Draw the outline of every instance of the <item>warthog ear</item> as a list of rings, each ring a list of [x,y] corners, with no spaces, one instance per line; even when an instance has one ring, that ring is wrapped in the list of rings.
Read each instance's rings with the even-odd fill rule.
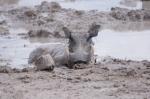
[[[66,38],[70,38],[71,36],[71,31],[66,27],[64,27],[62,28],[65,34]]]
[[[93,23],[89,29],[89,31],[88,32],[90,37],[94,37],[97,36],[100,28],[100,25],[98,25],[94,23]]]

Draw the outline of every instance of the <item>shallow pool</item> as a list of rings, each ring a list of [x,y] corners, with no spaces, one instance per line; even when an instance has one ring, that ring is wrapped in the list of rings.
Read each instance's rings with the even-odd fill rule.
[[[48,44],[46,43],[52,44],[56,43],[65,42],[63,39],[59,39],[45,38],[41,38],[23,39],[22,36],[18,36],[18,34],[23,33],[27,33],[27,30],[22,28],[17,28],[19,29],[14,28],[16,29],[10,29],[10,32],[11,34],[7,36],[0,36],[0,62],[1,60],[0,66],[5,66],[5,65],[17,68],[22,68],[28,66],[28,61],[29,55],[31,52],[32,51],[39,46],[43,44]],[[4,60],[6,61],[1,61]]]
[[[50,2],[53,1],[57,2],[64,8],[70,8],[80,10],[92,10],[107,11],[111,11],[109,10],[113,7],[119,7],[131,9],[141,9],[142,7],[142,1],[138,0],[137,1],[129,0],[12,0],[14,1],[10,0],[3,0],[1,1],[0,2],[1,7],[2,5],[6,5],[25,6],[33,7],[33,6],[41,4],[41,2],[46,1]]]
[[[136,31],[120,32],[112,30],[107,29],[100,31],[98,37],[94,38],[95,46],[95,54],[102,57],[103,56],[109,56],[122,59],[140,60],[150,60],[150,32],[149,30],[145,31]]]
[[[99,56],[97,57],[110,56],[116,58],[124,59],[139,60],[150,60],[150,30],[140,31],[117,31],[109,29],[105,29],[100,31],[98,36],[93,39],[94,43],[95,41],[94,51],[95,49],[95,54]],[[5,36],[0,36],[0,43],[1,41],[0,48],[0,58],[8,60],[8,61],[9,64],[5,64],[12,67],[14,67],[21,68],[28,65],[28,58],[31,51],[37,47],[43,44],[47,44],[47,43],[51,44],[58,43],[64,43],[68,42],[63,39],[54,39],[38,38],[26,39],[22,39],[19,35],[18,37],[18,33],[24,33],[27,31],[24,29],[17,29],[13,30],[13,29],[9,31],[12,32],[11,35]],[[5,65],[1,62],[1,65]]]

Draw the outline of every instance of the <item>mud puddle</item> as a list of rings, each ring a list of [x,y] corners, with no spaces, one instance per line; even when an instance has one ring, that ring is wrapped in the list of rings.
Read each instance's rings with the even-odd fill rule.
[[[138,61],[145,60],[150,60],[150,55],[146,53],[150,53],[150,32],[149,30],[139,31],[117,31],[109,29],[105,29],[100,31],[98,37],[94,38],[95,46],[94,45],[95,50],[95,54],[98,55],[99,58],[107,56],[110,56],[116,58],[123,59],[140,60]],[[0,54],[2,59],[7,60],[7,62],[5,61],[0,64],[1,65],[5,66],[5,65],[17,68],[22,68],[26,66],[28,66],[28,58],[31,51],[37,47],[43,44],[49,44],[62,43],[66,43],[67,41],[63,39],[47,38],[36,38],[28,39],[30,38],[24,39],[20,36],[17,35],[20,33],[24,33],[28,32],[24,29],[20,28],[21,29],[10,29],[10,32],[11,34],[7,36],[1,36],[0,39],[1,44],[0,47]]]
[[[135,0],[14,0],[12,3],[12,0],[7,0],[5,1],[1,1],[0,4],[3,5],[3,4],[10,5],[24,6],[33,7],[33,6],[41,4],[41,2],[46,1],[50,2],[54,1],[59,3],[63,8],[70,8],[80,10],[92,10],[107,11],[111,11],[109,10],[113,7],[119,7],[131,9],[141,9],[142,7],[142,1],[138,0],[134,1]]]
[[[150,60],[150,55],[146,53],[150,53],[150,32],[149,30],[139,31],[118,31],[107,29],[103,30],[99,33],[99,35],[94,39],[95,45],[95,54],[97,54],[99,56],[110,56],[115,58],[124,59],[139,60],[137,61],[146,60]]]
[[[28,64],[28,58],[31,51],[39,46],[43,44],[48,44],[46,43],[50,44],[59,43],[63,41],[59,39],[60,40],[49,38],[32,38],[28,39],[30,38],[25,39],[18,35],[25,33],[27,33],[27,30],[22,28],[18,28],[20,29],[10,29],[10,34],[7,36],[0,36],[0,43],[1,41],[0,48],[0,58],[2,62],[1,61],[0,65],[5,66],[10,66],[16,68],[23,68],[27,66]]]
[[[24,32],[24,29],[13,29],[9,31],[13,34],[11,34],[7,36],[1,36],[0,39],[1,44],[0,47],[0,53],[2,58],[6,60],[9,60],[8,63],[2,64],[4,65],[6,64],[11,66],[18,67],[20,64],[21,66],[26,64],[27,63],[27,59],[28,53],[32,50],[34,46],[30,46],[30,42],[21,38],[18,36],[17,35],[18,33],[23,32]]]

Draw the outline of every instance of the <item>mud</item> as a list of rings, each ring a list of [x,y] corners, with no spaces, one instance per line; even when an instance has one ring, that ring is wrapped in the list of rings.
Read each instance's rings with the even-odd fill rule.
[[[150,11],[148,10],[143,10],[145,9],[141,10],[130,10],[122,8],[119,8],[115,7],[117,8],[113,8],[111,9],[112,13],[111,11],[111,16],[115,18],[116,19],[121,20],[134,21],[138,21],[149,20],[150,18]]]
[[[16,73],[1,73],[0,78],[0,93],[1,99],[30,99],[35,98],[40,99],[43,97],[46,99],[52,98],[55,99],[59,99],[60,97],[63,99],[69,98],[70,99],[77,99],[75,98],[82,99],[84,98],[91,99],[91,98],[98,99],[149,99],[150,97],[150,62],[146,61],[142,61],[140,62],[128,60],[127,61],[116,59],[114,59],[110,58],[108,62],[105,58],[101,64],[94,65],[90,65],[88,68],[80,69],[69,69],[65,67],[63,67],[55,68],[53,72],[39,71],[32,71]]]
[[[28,66],[23,69],[14,68],[10,67],[10,62],[14,59],[9,60],[4,58],[0,54],[0,99],[31,99],[35,98],[40,99],[44,97],[44,99],[60,99],[60,97],[63,99],[81,99],[85,98],[90,99],[150,99],[150,62],[146,60],[142,61],[124,60],[118,59],[114,59],[110,57],[105,58],[98,62],[94,65],[90,65],[76,64],[73,69],[69,69],[64,66],[57,67],[52,71],[38,71],[34,68]],[[118,31],[123,30],[134,30],[138,31],[145,30],[149,30],[150,10],[131,10],[117,7],[112,9],[110,12],[99,11],[95,10],[87,11],[71,9],[66,9],[62,7],[57,3],[53,2],[54,3],[43,2],[42,4],[31,8],[29,7],[9,7],[6,9],[0,7],[0,37],[5,38],[12,40],[15,38],[19,39],[17,47],[20,46],[24,48],[31,48],[30,44],[26,43],[20,44],[22,40],[27,40],[33,42],[40,41],[32,38],[36,37],[43,36],[43,39],[49,38],[47,42],[49,42],[49,39],[63,38],[64,34],[62,31],[62,27],[65,26],[74,31],[78,33],[86,33],[90,24],[94,22],[101,25],[103,29],[108,28],[118,30]],[[16,33],[10,29],[22,28],[26,31],[20,31]],[[3,46],[4,51],[9,46]],[[65,39],[59,40],[61,43]],[[22,52],[25,49],[21,49]],[[18,56],[16,54],[14,58]],[[23,58],[22,60],[28,60]]]
[[[23,27],[28,29],[26,30],[38,29],[47,30],[53,34],[54,35],[56,33],[63,37],[64,35],[62,31],[62,27],[65,26],[73,30],[76,30],[77,32],[82,31],[86,31],[90,24],[91,24],[94,22],[98,23],[96,24],[100,24],[105,28],[111,28],[110,24],[114,24],[112,25],[115,26],[122,23],[122,21],[124,25],[127,25],[128,23],[145,21],[145,20],[148,21],[150,20],[150,11],[148,10],[131,10],[123,8],[115,7],[117,8],[111,8],[113,9],[109,12],[102,12],[95,10],[87,11],[70,9],[66,9],[62,8],[59,4],[55,2],[49,3],[45,1],[40,4],[42,5],[38,5],[32,8],[26,7],[15,8],[7,9],[6,10],[2,9],[0,10],[1,16],[5,17],[5,19],[0,22],[1,23],[7,23],[7,26],[10,27]]]
[[[42,2],[42,4],[33,8],[24,7],[13,9],[6,11],[1,11],[1,15],[5,16],[7,19],[3,20],[6,21],[8,23],[19,23],[15,25],[17,26],[24,25],[29,28],[29,31],[32,27],[41,28],[47,28],[52,31],[60,31],[62,25],[68,26],[75,30],[79,28],[85,30],[84,28],[85,28],[93,22],[97,22],[97,23],[105,25],[109,24],[109,22],[114,22],[118,20],[125,20],[129,19],[132,21],[142,21],[144,16],[144,19],[149,19],[150,13],[149,15],[149,11],[138,10],[132,11],[126,9],[120,8],[113,8],[111,12],[100,12],[95,10],[91,11],[80,11],[71,9],[67,9],[61,8],[59,4],[52,3]],[[120,16],[121,18],[121,19],[119,18]],[[143,14],[144,13],[146,14]]]

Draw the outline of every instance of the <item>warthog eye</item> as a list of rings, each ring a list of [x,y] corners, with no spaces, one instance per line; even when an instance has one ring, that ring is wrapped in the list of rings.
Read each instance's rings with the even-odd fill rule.
[[[89,37],[88,36],[87,41],[90,41],[91,39],[91,37]]]
[[[69,47],[69,51],[72,52],[73,52],[73,48]]]

